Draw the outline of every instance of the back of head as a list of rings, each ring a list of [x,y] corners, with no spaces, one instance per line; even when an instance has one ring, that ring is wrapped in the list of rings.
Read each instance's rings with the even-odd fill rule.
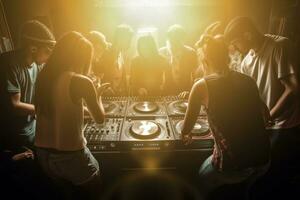
[[[47,26],[36,20],[31,20],[26,22],[25,22],[21,28],[20,35],[20,46],[23,48],[29,45],[42,46],[48,46],[51,48],[53,48],[55,44],[55,38]]]
[[[62,73],[67,72],[73,72],[81,74],[87,74],[90,69],[92,55],[93,51],[92,44],[84,37],[80,33],[72,31],[66,34],[58,41],[46,65],[39,75],[36,88],[37,93],[36,98],[36,106],[39,107],[40,111],[46,113],[51,113],[51,99],[50,97],[53,85],[57,79]]]
[[[205,36],[204,41],[205,39],[204,47],[203,47],[205,59],[211,63],[213,64],[208,67],[212,67],[214,71],[218,71],[220,72],[224,71],[228,71],[229,67],[228,66],[230,60],[229,58],[228,47],[224,40],[224,38],[222,35],[218,35],[213,37],[211,36]]]
[[[238,38],[239,38],[243,37],[244,33],[248,32],[252,34],[253,35],[258,35],[260,34],[258,30],[251,19],[247,17],[243,17],[239,16],[231,20],[225,29],[224,34],[225,39],[229,42]]]
[[[87,36],[86,36],[89,41],[95,46],[99,45],[100,46],[104,47],[104,49],[106,49],[108,45],[108,41],[107,43],[106,38],[104,34],[98,31],[92,31],[88,33]]]
[[[92,44],[81,34],[77,32],[73,31],[66,34],[62,36],[62,37],[57,43],[50,57],[48,62],[45,67],[46,71],[49,69],[56,69],[55,72],[72,71],[78,73],[84,74],[88,73],[90,65],[92,55],[93,51]]]
[[[122,25],[118,25],[115,31],[114,36],[114,42],[117,42],[121,40],[127,40],[132,38],[134,32],[132,28],[129,25],[125,24],[120,24]]]
[[[185,30],[184,29],[181,25],[176,24],[174,25],[173,25],[169,27],[167,32],[167,36],[170,41],[179,42],[183,42],[185,38],[186,34]]]
[[[223,34],[224,30],[224,27],[222,22],[218,21],[215,22],[206,27],[203,33],[200,37],[198,41],[195,44],[196,47],[198,48],[202,47],[202,46],[204,42],[203,38],[206,36],[215,36],[219,34]]]
[[[150,34],[146,34],[148,35],[144,35],[138,38],[137,46],[138,54],[141,56],[153,57],[158,55],[158,49],[154,39],[152,35]]]

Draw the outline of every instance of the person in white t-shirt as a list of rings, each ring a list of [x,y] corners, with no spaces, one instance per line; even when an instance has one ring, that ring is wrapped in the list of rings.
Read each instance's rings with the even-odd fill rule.
[[[276,35],[264,34],[260,33],[252,21],[246,17],[236,17],[228,24],[224,32],[224,35],[228,43],[233,46],[245,56],[241,64],[241,72],[253,78],[256,82],[260,92],[261,97],[269,108],[271,118],[273,125],[269,127],[271,131],[272,149],[272,162],[274,166],[279,165],[284,165],[288,161],[297,162],[300,157],[299,151],[300,143],[300,132],[299,128],[300,122],[299,89],[299,81],[297,77],[297,70],[293,53],[293,46],[288,38]]]

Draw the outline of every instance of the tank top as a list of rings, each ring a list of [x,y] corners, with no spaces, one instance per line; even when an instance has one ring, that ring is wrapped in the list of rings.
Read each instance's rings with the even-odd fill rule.
[[[215,139],[215,146],[213,156],[213,165],[221,171],[224,170],[228,170],[243,169],[251,167],[260,166],[267,163],[269,160],[270,148],[270,142],[264,126],[264,122],[261,109],[261,102],[257,87],[253,79],[237,72],[231,71],[224,75],[215,75],[207,76],[205,79],[207,85],[209,98],[209,103],[207,111],[210,127]]]
[[[65,72],[53,83],[54,85],[52,91],[48,91],[50,92],[49,98],[52,98],[52,104],[51,108],[53,112],[51,116],[46,116],[37,110],[37,122],[35,144],[37,147],[48,148],[57,150],[62,151],[74,151],[83,149],[86,145],[86,141],[83,134],[83,110],[82,99],[78,102],[74,103],[71,98],[70,93],[70,86],[71,80],[74,74],[73,72]]]

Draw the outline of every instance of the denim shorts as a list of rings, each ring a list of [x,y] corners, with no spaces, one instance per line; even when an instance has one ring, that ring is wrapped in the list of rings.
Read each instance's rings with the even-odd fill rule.
[[[87,147],[81,150],[76,151],[64,152],[54,152],[47,149],[37,147],[36,152],[38,161],[42,168],[49,177],[55,180],[63,180],[68,181],[75,185],[80,185],[84,184],[88,182],[97,176],[99,176],[99,166],[97,160],[93,156]]]

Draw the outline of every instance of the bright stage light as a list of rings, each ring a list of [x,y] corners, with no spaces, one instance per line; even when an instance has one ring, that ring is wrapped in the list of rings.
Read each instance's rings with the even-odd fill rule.
[[[125,6],[142,7],[147,6],[145,7],[160,6],[170,6],[173,2],[174,4],[173,0],[104,0],[103,2],[108,5],[121,5]]]
[[[140,28],[137,30],[137,34],[139,35],[148,34],[148,33],[153,34],[157,32],[157,28],[155,27],[142,27],[144,28]]]
[[[121,0],[123,1],[119,1],[121,2],[125,5],[130,6],[139,7],[142,6],[140,7],[145,7],[162,6],[170,6],[172,4],[172,0]]]

